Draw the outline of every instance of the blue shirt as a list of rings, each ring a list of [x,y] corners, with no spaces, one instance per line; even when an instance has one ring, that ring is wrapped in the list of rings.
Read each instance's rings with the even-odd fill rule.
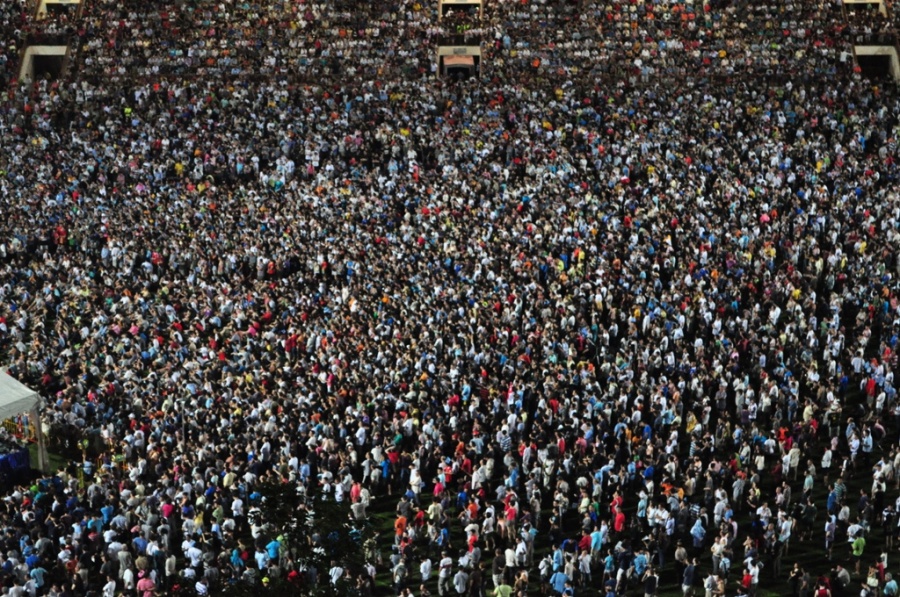
[[[837,499],[837,495],[835,491],[830,491],[827,498],[827,503],[826,505],[828,512],[832,512],[835,508],[836,503]]]
[[[604,559],[605,571],[610,572],[615,571],[615,559],[613,555],[610,554]]]
[[[148,541],[142,536],[137,536],[132,542],[138,555],[143,555],[145,552],[147,547]]]
[[[685,586],[693,586],[694,582],[695,567],[692,565],[688,565],[685,569],[682,584]]]
[[[554,571],[561,569],[563,565],[563,553],[561,549],[556,549],[553,554],[553,567]]]
[[[550,583],[554,590],[558,593],[562,593],[565,589],[565,583],[567,582],[568,578],[564,572],[558,571],[552,575],[550,579]]]
[[[45,582],[44,578],[47,572],[44,568],[40,567],[36,567],[29,573],[30,577],[35,580],[35,585],[39,588],[43,587]]]
[[[30,554],[25,560],[27,566],[28,566],[29,570],[33,570],[38,564],[40,560],[39,556],[35,554]]]
[[[706,532],[699,518],[694,524],[689,533],[696,539],[701,540],[705,537]]]
[[[266,549],[270,558],[274,560],[278,558],[279,551],[280,547],[280,543],[276,540],[273,540],[266,545]]]
[[[640,553],[635,556],[633,563],[635,573],[639,576],[643,575],[646,570],[648,564],[647,557],[642,553]]]

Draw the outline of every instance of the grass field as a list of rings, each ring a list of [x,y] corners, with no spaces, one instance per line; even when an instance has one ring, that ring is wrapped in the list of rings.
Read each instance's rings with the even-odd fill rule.
[[[812,496],[819,512],[811,539],[801,543],[796,535],[792,538],[789,551],[782,559],[780,578],[774,578],[772,565],[767,565],[762,571],[758,594],[763,597],[778,595],[789,596],[792,592],[788,579],[795,563],[808,570],[813,584],[819,576],[829,574],[834,564],[844,564],[852,573],[853,566],[850,560],[849,544],[836,544],[833,550],[833,563],[825,557],[824,534],[827,488],[821,476],[816,481]],[[399,496],[378,496],[370,510],[371,522],[382,539],[382,552],[386,561],[390,554],[389,548],[393,534],[394,512]],[[741,572],[740,555],[743,551],[738,547],[745,537],[749,518],[746,505],[738,519],[740,527],[739,536],[735,543],[735,555],[729,579],[727,595],[734,595]],[[660,597],[681,597],[680,579],[676,579],[671,554],[675,548],[670,546],[666,565],[661,572],[659,591]],[[873,524],[867,542],[861,573],[865,576],[867,564],[873,562],[884,549],[884,534],[880,525]],[[869,471],[859,470],[847,484],[848,503],[851,510],[851,517],[855,516],[856,497],[861,489],[870,490],[872,479]],[[537,536],[534,570],[530,571],[529,595],[542,596],[536,563],[551,550],[545,534]],[[392,595],[391,575],[387,563],[376,579],[380,595]],[[763,497],[775,495],[775,482],[771,475],[765,474],[761,476],[761,488]],[[455,549],[465,544],[463,528],[457,523],[451,528],[451,544]],[[599,586],[576,588],[576,596],[587,597],[604,594],[595,573],[595,583]],[[700,579],[705,578],[711,568],[711,558],[708,551],[700,558]],[[802,494],[802,473],[791,482],[794,504]],[[493,555],[483,550],[486,564],[488,595],[492,594],[493,585],[490,581],[490,563]],[[566,529],[578,529],[578,519],[574,510],[568,519]],[[802,454],[801,463],[810,457],[817,466],[822,452]],[[426,586],[433,595],[437,595],[436,574],[432,573],[431,582]],[[416,580],[412,587],[418,587],[418,569],[415,565],[410,571],[410,578]],[[627,514],[631,515],[635,507],[635,501],[626,499]],[[895,498],[897,492],[889,486],[885,503]],[[874,464],[882,454],[882,449],[876,446],[872,460]],[[636,587],[629,592],[634,595],[642,594],[642,588]],[[892,568],[893,554],[888,554],[888,571]],[[882,443],[883,448],[890,448],[891,442],[886,438]],[[855,595],[859,592],[853,584],[848,594]],[[543,513],[542,520],[547,521],[550,511]],[[888,429],[888,435],[892,437],[896,430]],[[854,583],[865,579],[853,576]],[[702,586],[694,592],[702,595]],[[706,536],[709,541],[713,531]]]

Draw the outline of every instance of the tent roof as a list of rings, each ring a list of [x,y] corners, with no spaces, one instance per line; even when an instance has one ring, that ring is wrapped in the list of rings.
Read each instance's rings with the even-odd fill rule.
[[[41,404],[42,402],[40,395],[35,391],[27,387],[9,375],[4,368],[0,372],[0,421],[28,412]]]

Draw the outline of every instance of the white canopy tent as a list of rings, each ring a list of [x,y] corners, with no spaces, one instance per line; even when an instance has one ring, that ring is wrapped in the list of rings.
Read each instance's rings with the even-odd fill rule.
[[[5,369],[0,371],[0,421],[8,419],[20,414],[31,411],[43,404],[38,393],[24,385],[9,375]]]
[[[39,410],[43,403],[41,396],[35,391],[29,388],[8,374],[4,367],[0,372],[0,422],[24,413],[28,413],[34,425],[38,448],[38,468],[46,472],[49,461],[41,425]]]

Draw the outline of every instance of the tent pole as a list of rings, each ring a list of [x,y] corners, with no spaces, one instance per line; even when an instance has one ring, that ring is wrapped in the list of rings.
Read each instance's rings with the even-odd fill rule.
[[[42,421],[39,413],[39,409],[36,406],[32,411],[31,415],[33,418],[35,429],[35,434],[37,439],[38,451],[38,469],[45,474],[49,472],[49,462],[44,434],[42,428]]]

